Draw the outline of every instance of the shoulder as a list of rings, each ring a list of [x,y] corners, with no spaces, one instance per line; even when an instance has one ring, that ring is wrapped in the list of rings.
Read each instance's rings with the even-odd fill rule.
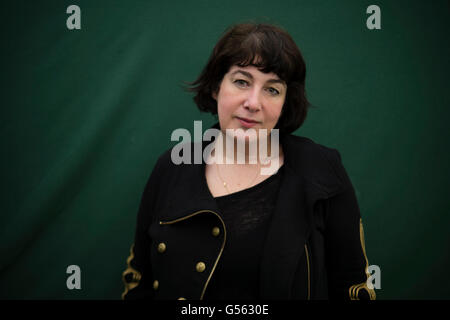
[[[173,147],[163,151],[158,157],[153,168],[152,174],[159,177],[163,177],[174,171],[173,170],[177,167],[172,160],[171,156]]]
[[[178,168],[184,168],[188,165],[193,164],[201,164],[201,158],[203,154],[202,149],[201,143],[193,142],[183,142],[175,145],[167,149],[159,155],[155,165],[155,170],[164,171],[166,172],[175,170]]]
[[[341,162],[341,158],[340,154],[338,150],[318,143],[309,138],[301,136],[290,135],[285,138],[285,147],[290,154],[295,160],[310,162],[319,165],[328,165],[335,166],[339,162]]]
[[[343,165],[340,153],[337,149],[329,147],[316,142],[309,138],[301,136],[289,135],[283,138],[283,146],[285,153],[285,158],[294,171],[301,175],[304,180],[315,187],[320,189],[330,195],[337,193],[350,186],[351,182]]]
[[[186,143],[181,143],[167,149],[159,155],[154,166],[152,174],[158,177],[162,185],[171,183],[176,183],[182,179],[191,179],[199,170],[201,162],[201,154],[202,156],[201,144],[191,142]],[[195,155],[196,152],[200,154],[200,157]]]

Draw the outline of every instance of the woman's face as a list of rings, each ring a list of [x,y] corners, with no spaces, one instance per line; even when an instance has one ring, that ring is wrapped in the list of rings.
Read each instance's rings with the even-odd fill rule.
[[[270,130],[274,128],[281,114],[283,104],[285,100],[287,88],[286,84],[274,73],[263,73],[253,66],[241,67],[234,65],[230,69],[224,76],[220,85],[218,93],[213,94],[213,98],[217,101],[219,122],[222,131],[229,129],[242,129],[246,131],[250,128],[254,128],[258,134],[260,129],[267,129],[267,133],[270,134]]]

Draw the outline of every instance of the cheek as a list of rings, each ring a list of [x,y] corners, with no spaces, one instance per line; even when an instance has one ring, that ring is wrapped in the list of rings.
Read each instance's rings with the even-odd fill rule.
[[[223,86],[220,91],[217,101],[218,107],[218,111],[219,117],[222,116],[226,116],[232,113],[235,109],[239,107],[239,99],[240,101],[239,95],[238,95],[232,90],[231,90],[225,86]]]
[[[274,103],[268,112],[268,118],[269,118],[271,122],[275,122],[276,123],[281,115],[282,110],[284,102],[283,100],[282,102],[280,102]]]

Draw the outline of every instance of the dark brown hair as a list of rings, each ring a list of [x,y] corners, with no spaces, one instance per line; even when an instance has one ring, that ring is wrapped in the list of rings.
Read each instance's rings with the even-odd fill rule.
[[[212,96],[213,92],[218,92],[222,79],[233,65],[244,67],[250,65],[257,67],[261,72],[268,73],[273,72],[287,84],[287,93],[280,118],[275,128],[280,129],[280,133],[291,133],[302,125],[307,115],[307,110],[310,105],[305,95],[305,84],[306,68],[304,60],[300,51],[290,35],[280,27],[268,24],[244,23],[232,26],[226,31],[215,46],[207,63],[197,80],[189,84],[189,90],[196,93],[193,99],[201,111],[217,114],[217,102]]]

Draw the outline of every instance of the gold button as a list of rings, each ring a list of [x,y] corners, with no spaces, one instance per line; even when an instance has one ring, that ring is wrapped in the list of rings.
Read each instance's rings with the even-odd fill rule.
[[[220,234],[220,229],[218,227],[214,227],[212,230],[212,235],[216,237]]]
[[[153,283],[153,289],[156,290],[158,289],[159,285],[159,281],[157,280],[156,279]]]
[[[205,263],[201,262],[198,262],[196,266],[197,273],[198,272],[203,272],[205,269],[206,268]]]
[[[183,297],[179,297],[178,300],[185,300],[187,299]]]
[[[166,244],[162,242],[160,244],[159,242],[157,249],[159,253],[161,253],[165,252],[166,248]]]

